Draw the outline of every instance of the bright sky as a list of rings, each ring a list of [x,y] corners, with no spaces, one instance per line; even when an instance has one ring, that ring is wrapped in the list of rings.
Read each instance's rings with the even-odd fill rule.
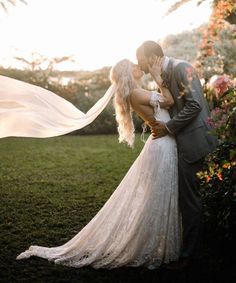
[[[1,36],[0,51],[0,64],[6,67],[15,65],[15,61],[9,60],[16,55],[24,57],[28,56],[32,52],[36,52],[49,57],[73,55],[77,63],[73,68],[80,69],[92,70],[100,68],[104,66],[111,66],[121,59],[128,58],[135,61],[135,52],[137,47],[145,40],[157,40],[169,34],[173,34],[178,33],[184,30],[190,30],[207,21],[211,12],[209,1],[205,1],[199,6],[195,5],[199,0],[192,0],[174,13],[167,17],[163,17],[166,10],[174,2],[178,0],[62,0],[27,0],[28,6],[23,5],[22,3],[17,1],[18,5],[15,7],[8,5],[9,11],[7,14],[0,10],[0,32]],[[67,66],[68,69],[73,66]]]

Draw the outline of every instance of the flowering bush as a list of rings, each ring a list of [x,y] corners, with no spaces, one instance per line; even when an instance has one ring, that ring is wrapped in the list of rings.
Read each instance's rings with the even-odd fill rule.
[[[233,83],[230,79],[229,76],[225,75],[217,76],[216,75],[212,77],[209,83],[214,88],[217,95],[217,98],[224,95],[229,89],[233,87]]]
[[[201,42],[199,55],[197,60],[197,64],[202,76],[206,79],[208,79],[214,74],[221,74],[224,72],[232,74],[234,77],[236,74],[236,67],[235,63],[236,47],[236,9],[235,0],[215,0],[212,4],[212,13],[206,28],[204,25],[202,28],[202,42]]]
[[[213,134],[218,136],[219,144],[215,152],[207,156],[203,170],[197,174],[201,184],[201,193],[203,198],[204,212],[204,217],[208,236],[217,240],[228,239],[228,240],[233,238],[233,227],[235,223],[235,217],[233,214],[235,204],[236,188],[236,96],[235,81],[229,78],[229,76],[223,75],[212,77],[206,87],[206,96],[211,106],[211,116],[208,121],[213,129]]]
[[[236,91],[235,80],[231,80],[228,76],[224,75],[219,76],[213,76],[209,82],[207,89],[208,89],[207,96],[211,106],[213,108],[211,112],[211,116],[208,120],[208,122],[214,130],[213,134],[217,135],[221,143],[227,141],[236,141]]]
[[[233,215],[235,211],[234,206],[235,208],[236,173],[235,150],[235,143],[226,142],[220,145],[214,153],[208,156],[203,171],[199,172],[198,175],[201,185],[201,192],[203,201],[204,213],[204,221],[208,237],[213,238],[216,240],[220,240],[224,239],[231,240],[233,239],[233,228],[235,224],[235,215]]]

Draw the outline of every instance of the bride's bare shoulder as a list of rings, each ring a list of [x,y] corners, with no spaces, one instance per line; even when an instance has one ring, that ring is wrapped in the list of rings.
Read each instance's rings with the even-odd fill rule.
[[[131,92],[130,97],[131,101],[136,104],[142,104],[146,105],[149,104],[150,98],[150,91],[144,90],[146,89],[137,88],[135,89]]]
[[[141,96],[146,95],[150,92],[142,88],[135,88],[131,93],[132,96]]]

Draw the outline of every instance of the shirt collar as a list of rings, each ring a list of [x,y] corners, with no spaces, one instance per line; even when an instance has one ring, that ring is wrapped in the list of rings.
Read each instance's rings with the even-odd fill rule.
[[[167,67],[169,62],[169,57],[167,56],[162,57],[164,58],[162,66],[162,69],[165,73],[167,71]]]

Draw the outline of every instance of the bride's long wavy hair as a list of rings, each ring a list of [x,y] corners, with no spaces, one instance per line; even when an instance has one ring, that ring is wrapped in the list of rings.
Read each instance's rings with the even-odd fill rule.
[[[114,105],[116,117],[116,120],[118,124],[119,142],[126,142],[131,147],[133,147],[135,135],[134,133],[135,131],[132,115],[132,110],[129,99],[129,96],[132,91],[137,85],[133,77],[132,72],[133,63],[128,60],[129,59],[125,59],[120,61],[115,65],[112,68],[110,72],[110,79],[112,83],[116,84],[116,91],[114,99]]]

